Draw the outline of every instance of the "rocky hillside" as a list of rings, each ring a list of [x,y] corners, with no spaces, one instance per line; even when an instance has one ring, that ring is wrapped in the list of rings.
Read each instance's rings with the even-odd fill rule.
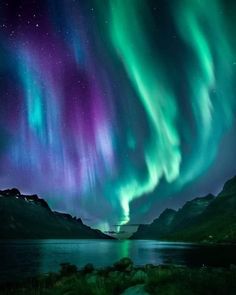
[[[110,237],[97,230],[95,230],[83,224],[82,220],[71,216],[72,215],[52,211],[49,207],[46,201],[40,198],[36,195],[23,195],[16,189],[11,189],[9,190],[0,191],[0,239],[25,239],[64,238],[93,239],[110,239]]]
[[[160,216],[149,225],[140,225],[137,232],[132,235],[131,239],[154,239],[178,241],[189,241],[200,242],[204,241],[209,242],[209,241],[216,242],[236,242],[236,177],[235,177],[225,183],[221,193],[215,198],[212,194],[202,198],[197,198],[188,202],[180,209],[176,211],[169,209],[165,210]]]

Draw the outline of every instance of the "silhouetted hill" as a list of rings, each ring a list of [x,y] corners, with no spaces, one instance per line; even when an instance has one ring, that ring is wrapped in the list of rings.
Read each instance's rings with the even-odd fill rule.
[[[194,219],[202,214],[206,209],[208,205],[212,202],[215,197],[210,194],[204,197],[199,197],[185,203],[185,204],[182,208],[177,211],[172,221],[171,226],[172,230],[178,230],[186,227],[187,224],[190,225]]]
[[[97,230],[92,229],[84,224],[80,218],[78,219],[68,214],[56,212],[53,212],[49,207],[46,201],[40,198],[36,195],[23,195],[16,189],[0,191],[0,239],[19,239],[30,238],[34,239],[55,238],[67,238],[90,239],[110,239],[110,237]]]
[[[176,211],[172,209],[167,209],[163,211],[159,217],[160,218],[155,219],[152,224],[148,225],[140,225],[137,231],[133,234],[131,238],[134,239],[151,239],[155,236],[161,236],[165,234],[169,231],[170,227],[170,225],[172,222],[176,214]]]
[[[212,194],[202,198],[197,198],[186,203],[182,208],[177,211],[172,213],[169,224],[163,224],[162,220],[162,216],[166,210],[161,214],[159,218],[153,221],[150,225],[140,226],[137,231],[131,237],[131,239],[154,239],[178,241],[192,241],[197,242],[201,241],[209,242],[207,241],[218,242],[236,242],[236,176],[230,180],[226,182],[221,193],[215,198]]]

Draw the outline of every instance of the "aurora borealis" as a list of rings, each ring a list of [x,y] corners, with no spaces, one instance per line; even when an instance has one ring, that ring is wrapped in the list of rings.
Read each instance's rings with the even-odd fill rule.
[[[29,1],[13,0],[0,2],[0,90],[1,98],[0,121],[0,184],[2,188],[17,187],[23,192],[40,194],[56,209],[82,216],[87,223],[104,230],[113,230],[116,225],[152,221],[165,206],[175,205],[201,193],[213,192],[219,187],[211,180],[215,176],[222,184],[229,173],[236,173],[233,151],[236,146],[235,126],[236,78],[236,51],[234,31],[236,7],[233,1],[208,0],[204,1],[196,0],[67,0]]]

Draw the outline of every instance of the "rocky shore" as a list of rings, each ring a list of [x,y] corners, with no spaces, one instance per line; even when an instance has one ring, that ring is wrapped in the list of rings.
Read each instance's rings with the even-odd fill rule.
[[[228,268],[209,268],[204,266],[200,268],[195,269],[179,266],[154,265],[150,264],[140,267],[134,265],[131,259],[127,258],[123,258],[112,266],[104,268],[96,269],[92,264],[88,264],[79,269],[74,265],[67,263],[62,263],[61,268],[59,273],[51,273],[32,278],[20,283],[11,283],[0,286],[1,294],[16,294],[20,295],[24,294],[31,295],[40,294],[51,295],[62,294],[73,295],[77,294],[84,295],[109,295],[116,294],[127,295],[138,294],[143,295],[154,294],[187,295],[212,294],[216,295],[225,294],[230,295],[236,294],[236,267],[233,265]]]

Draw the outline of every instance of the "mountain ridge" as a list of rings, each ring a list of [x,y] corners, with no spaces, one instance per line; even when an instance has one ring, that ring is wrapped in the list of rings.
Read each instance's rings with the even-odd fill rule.
[[[83,223],[81,218],[72,217],[71,215],[63,212],[52,211],[46,201],[36,195],[27,195],[21,194],[19,190],[15,188],[0,191],[0,239],[33,239],[56,238],[66,238],[89,239],[111,239],[113,238],[96,229],[93,229]]]
[[[158,218],[148,225],[140,225],[135,233],[129,239],[155,239],[173,241],[196,242],[236,242],[236,176],[235,176],[227,181],[226,181],[221,192],[216,197],[210,194],[204,197],[198,197],[186,202],[180,209],[176,211],[172,209],[171,222],[168,224],[163,225],[163,214],[166,210],[163,211]]]

